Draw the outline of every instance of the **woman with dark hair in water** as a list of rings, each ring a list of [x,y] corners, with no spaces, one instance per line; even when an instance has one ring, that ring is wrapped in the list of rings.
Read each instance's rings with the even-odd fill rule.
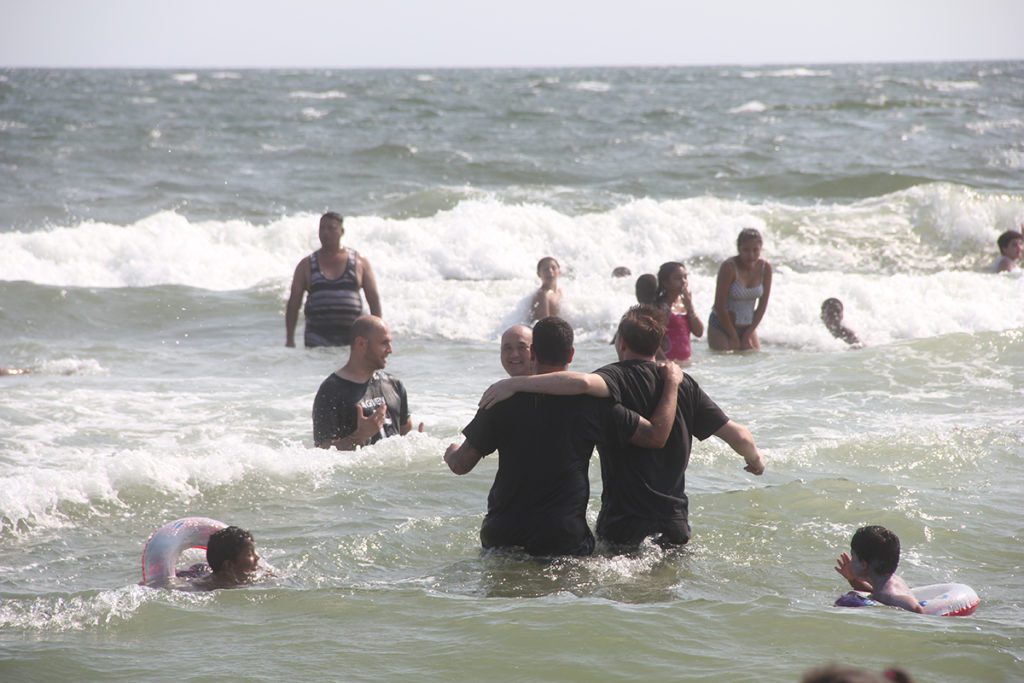
[[[722,351],[760,350],[760,344],[756,329],[764,316],[770,295],[772,279],[771,264],[760,256],[763,242],[760,232],[753,228],[745,228],[739,234],[737,241],[737,254],[722,263],[718,273],[714,306],[709,317],[708,343],[712,350]]]

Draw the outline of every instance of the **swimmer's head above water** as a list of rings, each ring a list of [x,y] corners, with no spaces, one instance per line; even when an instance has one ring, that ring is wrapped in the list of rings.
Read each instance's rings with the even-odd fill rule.
[[[250,582],[258,568],[259,558],[252,535],[247,531],[235,526],[229,526],[212,534],[207,543],[207,561],[213,573],[213,578],[221,588]]]

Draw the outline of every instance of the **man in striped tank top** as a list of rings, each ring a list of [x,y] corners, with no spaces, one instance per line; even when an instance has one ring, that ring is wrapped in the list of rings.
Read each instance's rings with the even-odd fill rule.
[[[352,324],[363,312],[360,290],[364,293],[372,315],[381,317],[381,305],[374,274],[368,260],[353,250],[341,246],[341,238],[344,232],[342,215],[329,211],[321,217],[319,227],[320,249],[300,261],[295,270],[286,311],[286,347],[295,347],[294,339],[299,310],[306,293],[304,342],[306,347],[350,345],[350,332]]]

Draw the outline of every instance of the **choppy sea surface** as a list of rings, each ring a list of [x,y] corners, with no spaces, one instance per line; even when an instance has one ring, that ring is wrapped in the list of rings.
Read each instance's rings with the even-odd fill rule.
[[[1024,280],[1021,273],[989,274],[997,235],[1024,222],[1024,62],[892,65],[609,69],[369,71],[0,71],[0,367],[27,368],[29,374],[0,377],[0,680],[19,681],[247,678],[362,681],[591,680],[796,681],[806,669],[832,660],[875,668],[900,664],[922,681],[1012,681],[1024,678],[1024,522]],[[733,253],[738,230],[760,228],[776,277],[757,355],[712,355],[700,339],[687,369],[732,418],[750,427],[769,462],[763,478],[742,472],[742,460],[715,438],[695,445],[688,478],[694,539],[684,550],[544,562],[480,554],[477,534],[497,461],[490,457],[464,478],[450,474],[440,456],[472,417],[480,392],[501,376],[497,340],[504,327],[523,318],[539,257],[554,254],[563,264],[564,314],[577,330],[576,369],[591,369],[615,360],[608,342],[619,316],[633,301],[633,278],[612,279],[615,265],[652,273],[666,259],[688,263],[695,302],[706,320],[718,264]],[[310,409],[319,382],[345,361],[345,351],[284,348],[284,305],[294,264],[317,245],[316,218],[328,208],[346,215],[345,241],[372,261],[396,344],[388,366],[408,387],[413,418],[427,430],[348,454],[312,448]],[[274,575],[243,589],[197,595],[139,587],[141,547],[155,527],[191,514],[249,528]],[[863,524],[888,525],[903,541],[902,574],[912,586],[953,581],[971,584],[983,601],[971,618],[928,618],[888,609],[840,610],[830,605],[847,587],[831,566]],[[837,295],[865,348],[851,349],[829,336],[817,316],[822,299]],[[594,456],[590,518],[596,519],[601,483]]]

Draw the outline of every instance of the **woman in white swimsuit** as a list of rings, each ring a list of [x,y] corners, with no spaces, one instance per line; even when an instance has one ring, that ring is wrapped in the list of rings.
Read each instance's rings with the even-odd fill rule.
[[[760,350],[760,345],[756,330],[764,315],[771,291],[772,271],[770,263],[760,257],[763,241],[758,229],[744,228],[737,238],[738,255],[731,257],[722,263],[718,273],[714,306],[709,317],[708,342],[711,349],[717,351],[742,350]]]

